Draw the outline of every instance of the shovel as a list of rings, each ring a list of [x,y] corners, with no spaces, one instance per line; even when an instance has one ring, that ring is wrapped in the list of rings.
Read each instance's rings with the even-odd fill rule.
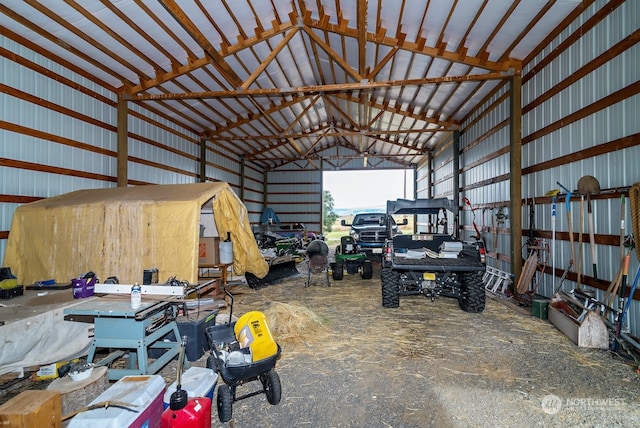
[[[598,282],[597,267],[597,259],[595,242],[593,214],[591,200],[591,195],[600,193],[600,185],[597,179],[592,176],[588,175],[580,178],[577,185],[578,191],[581,195],[586,195],[587,201],[588,222],[591,253],[592,257],[593,275],[595,281]]]

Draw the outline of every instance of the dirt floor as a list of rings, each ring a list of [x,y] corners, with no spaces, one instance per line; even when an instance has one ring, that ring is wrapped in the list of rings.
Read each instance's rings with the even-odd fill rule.
[[[305,287],[306,274],[290,278],[281,283],[257,289],[242,285],[231,287],[235,300],[234,315],[257,309],[273,315],[275,308],[291,308],[314,316],[307,325],[290,325],[283,331],[281,319],[269,319],[272,330],[283,350],[276,368],[282,382],[282,400],[277,406],[270,405],[263,394],[233,403],[233,420],[226,424],[220,424],[214,400],[212,419],[214,427],[475,427],[565,426],[578,427],[621,427],[640,426],[640,378],[633,365],[607,351],[579,348],[547,321],[520,314],[498,302],[488,299],[486,309],[481,315],[462,312],[454,299],[441,298],[433,302],[421,296],[402,297],[398,309],[382,308],[379,266],[375,264],[373,280],[363,280],[357,275],[346,275],[343,281],[331,281],[331,287],[327,287],[324,275],[311,275],[311,286]],[[174,381],[177,363],[173,360],[161,372],[168,384]],[[257,381],[238,387],[238,394],[244,394],[260,386]],[[206,355],[191,365],[206,366]],[[297,266],[304,271],[304,263]]]
[[[282,382],[282,402],[272,407],[263,394],[234,403],[233,418],[229,424],[220,424],[214,407],[213,426],[251,427],[317,426],[328,427],[467,427],[565,426],[582,427],[640,426],[640,379],[632,366],[607,351],[579,348],[547,321],[520,314],[489,298],[483,314],[469,314],[460,310],[455,299],[442,298],[433,302],[421,296],[402,297],[399,309],[386,309],[381,306],[379,271],[377,267],[372,280],[363,280],[353,274],[327,288],[323,275],[311,275],[311,287],[305,287],[306,274],[279,284],[254,290],[244,286],[233,287],[236,314],[251,310],[262,310],[266,312],[278,302],[306,308],[317,316],[326,330],[303,336],[304,340],[278,339],[284,351],[276,367]],[[258,385],[254,382],[238,388],[239,393]]]

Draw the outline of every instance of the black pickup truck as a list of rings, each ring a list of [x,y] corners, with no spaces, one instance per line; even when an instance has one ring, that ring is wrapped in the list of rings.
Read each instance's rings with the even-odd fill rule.
[[[407,225],[406,219],[400,223],[396,223],[393,217],[389,217],[384,213],[357,213],[354,217],[352,222],[348,224],[345,220],[341,220],[341,225],[350,227],[350,235],[356,242],[361,252],[365,253],[369,259],[375,256],[379,257],[382,253],[385,240],[387,236],[387,222],[391,222],[391,229],[394,235],[401,233],[397,225]]]
[[[457,298],[461,309],[467,312],[478,313],[485,309],[485,293],[483,281],[483,275],[486,269],[485,258],[485,249],[481,241],[464,242],[459,239],[458,228],[458,206],[451,200],[445,198],[387,201],[387,216],[399,214],[426,216],[416,220],[435,225],[435,232],[395,235],[391,231],[392,224],[388,224],[389,232],[384,248],[381,276],[382,286],[382,305],[388,308],[398,308],[401,295],[412,295],[421,294],[434,300],[440,296]],[[448,233],[449,219],[453,219],[453,233]],[[437,232],[442,227],[442,233]]]

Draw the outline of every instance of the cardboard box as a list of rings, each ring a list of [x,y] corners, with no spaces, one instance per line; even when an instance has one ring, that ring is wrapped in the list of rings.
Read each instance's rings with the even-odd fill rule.
[[[199,256],[199,264],[202,265],[219,264],[219,237],[205,237],[200,239],[198,252]]]

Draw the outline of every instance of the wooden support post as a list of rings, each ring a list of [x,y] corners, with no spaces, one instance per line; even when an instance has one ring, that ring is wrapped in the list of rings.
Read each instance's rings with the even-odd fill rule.
[[[267,207],[268,205],[268,197],[267,199],[268,193],[268,172],[265,170],[263,174],[263,209]]]
[[[245,162],[246,162],[244,154],[241,156],[240,163],[240,195],[239,195],[241,200],[244,200],[245,186],[245,173],[246,175],[245,166]]]
[[[200,164],[199,181],[202,182],[206,182],[207,177],[206,176],[206,145],[207,139],[205,138],[201,138],[200,143]]]
[[[522,150],[521,127],[522,116],[521,101],[522,80],[520,75],[516,74],[511,78],[510,91],[510,202],[511,244],[510,253],[512,274],[519,276],[522,269],[522,256],[521,252],[522,234],[522,164]]]
[[[452,146],[452,169],[453,173],[452,182],[452,199],[457,206],[460,206],[461,201],[460,196],[460,131],[454,131],[452,137],[453,141]],[[461,228],[459,215],[458,213],[458,218],[454,219],[454,224],[459,228],[453,232],[456,237],[460,237]]]
[[[128,187],[128,112],[127,101],[122,96],[118,96],[117,107],[117,187]]]

